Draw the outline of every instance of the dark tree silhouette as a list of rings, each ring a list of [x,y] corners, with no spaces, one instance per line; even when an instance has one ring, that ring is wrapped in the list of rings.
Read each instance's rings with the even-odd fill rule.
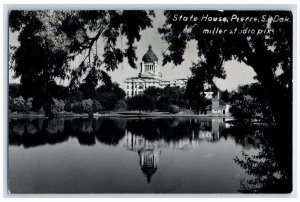
[[[159,30],[164,40],[168,42],[169,46],[164,54],[164,64],[172,62],[176,65],[182,64],[183,59],[183,54],[189,41],[196,40],[198,50],[199,62],[193,66],[198,70],[203,69],[206,73],[206,79],[209,83],[213,83],[213,78],[225,78],[226,74],[223,67],[224,62],[234,59],[247,65],[253,68],[257,75],[256,78],[261,84],[265,90],[268,96],[271,108],[277,124],[291,128],[292,124],[292,23],[292,13],[288,11],[187,11],[165,11],[166,21],[164,25]],[[234,33],[234,30],[273,30],[259,34],[239,34],[239,32]],[[257,21],[249,21],[237,22],[237,20],[230,21],[233,15],[246,18],[253,17],[257,17]],[[227,29],[228,33],[216,34],[207,34],[204,29],[213,30],[214,28]],[[181,16],[191,16],[198,17],[198,22],[179,20]],[[210,16],[217,17],[218,21],[216,22],[205,20],[200,21],[203,16]],[[281,22],[275,20],[275,15],[288,19],[287,21]],[[198,74],[194,73],[192,77],[198,78]],[[278,76],[277,70],[283,70]],[[221,20],[225,17],[230,20]],[[229,33],[232,29],[232,34]]]
[[[242,153],[243,157],[241,158],[234,158],[234,161],[244,169],[247,174],[252,176],[253,178],[247,180],[243,179],[240,183],[240,192],[247,193],[290,193],[292,190],[292,172],[291,155],[289,154],[289,150],[290,146],[288,141],[283,140],[286,138],[274,138],[274,136],[270,137],[268,133],[275,134],[276,132],[280,134],[284,132],[277,128],[276,129],[272,129],[262,130],[257,130],[251,135],[254,135],[256,140],[259,144],[260,150],[257,154],[248,154],[245,152]],[[279,135],[275,137],[280,137]]]
[[[69,79],[71,88],[78,87],[80,83],[80,79],[85,78],[85,83],[90,86],[95,86],[99,79],[106,82],[109,78],[105,71],[115,70],[118,64],[122,62],[124,57],[126,57],[131,67],[136,68],[135,61],[137,58],[135,52],[134,42],[140,40],[140,31],[152,26],[150,17],[155,15],[153,11],[107,11],[103,10],[97,11],[54,11],[50,10],[36,11],[26,11],[12,10],[9,16],[9,27],[12,32],[18,32],[18,36],[19,46],[11,48],[10,58],[11,58],[10,64],[15,73],[14,77],[19,77],[22,85],[22,91],[25,96],[30,96],[34,97],[34,107],[39,108],[43,105],[47,116],[51,116],[52,93],[48,87],[55,84],[56,79]],[[127,39],[126,48],[122,50],[116,47],[117,40],[123,36]],[[71,68],[69,64],[74,60],[82,60],[77,67]],[[102,58],[98,57],[99,48],[103,53]],[[101,47],[96,47],[101,39]]]
[[[191,68],[191,71],[193,75],[188,81],[187,84],[186,92],[185,93],[185,97],[189,100],[190,104],[190,105],[194,110],[197,113],[202,112],[200,113],[205,113],[206,111],[206,106],[211,105],[211,101],[210,101],[205,98],[205,94],[203,92],[206,90],[204,84],[210,83],[211,84],[211,91],[215,92],[216,94],[218,90],[217,88],[212,81],[211,77],[206,70],[210,70],[207,68],[205,68],[209,66],[203,66],[200,69],[198,65],[194,63]]]
[[[271,126],[274,122],[274,118],[270,108],[268,97],[266,95],[265,91],[259,83],[254,83],[246,85],[239,86],[236,91],[231,92],[231,106],[230,111],[233,116],[237,119],[237,124],[252,124],[253,121],[258,121],[262,123],[266,123]]]
[[[21,84],[9,84],[9,96],[13,98],[15,98],[21,96],[20,85]]]
[[[128,100],[128,108],[131,110],[139,110],[140,112],[144,110],[154,110],[155,106],[155,104],[153,100],[152,100],[150,96],[146,95],[138,95],[133,97]]]
[[[116,105],[117,105],[118,101],[124,99],[126,95],[125,91],[121,88],[119,86],[117,83],[107,83],[109,84],[102,85],[97,88],[95,94],[96,99],[97,99],[104,108],[106,110],[111,110],[115,109]]]

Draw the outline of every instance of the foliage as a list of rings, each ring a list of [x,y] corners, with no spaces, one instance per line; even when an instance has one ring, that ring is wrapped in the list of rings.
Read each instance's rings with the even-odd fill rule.
[[[65,104],[62,100],[59,100],[55,98],[53,98],[53,104],[51,106],[51,112],[54,116],[55,115],[59,112],[62,112],[64,110]]]
[[[87,99],[85,101],[84,99],[81,103],[82,109],[85,113],[91,114],[93,111],[93,100],[91,99]]]
[[[116,105],[114,109],[118,111],[125,111],[127,108],[127,104],[125,99],[120,99],[122,100],[118,100],[118,103],[117,101]]]
[[[155,106],[155,104],[151,98],[149,96],[145,95],[138,95],[133,97],[128,100],[128,109],[133,110],[140,110],[138,111],[146,110],[150,110],[150,111],[154,110]]]
[[[21,96],[20,85],[21,84],[9,84],[9,96],[13,98],[15,98]]]
[[[181,108],[185,108],[187,105],[186,101],[184,98],[184,92],[185,92],[183,88],[175,87],[171,87],[167,86],[162,90],[161,95],[158,100],[156,105],[159,110],[169,111],[171,105],[176,105]]]
[[[25,99],[21,96],[20,96],[16,98],[9,97],[9,108],[12,112],[27,113],[32,109],[32,98],[28,98],[27,100]]]
[[[103,108],[99,101],[95,100],[93,100],[93,112],[96,113],[94,112],[98,112],[102,110],[103,110]]]
[[[151,86],[151,87],[146,88],[143,93],[145,94],[143,95],[146,95],[152,98],[153,99],[155,100],[153,101],[157,101],[158,98],[162,95],[163,91],[161,88],[159,88]]]
[[[292,162],[291,164],[292,155],[289,149],[291,145],[289,141],[285,141],[281,136],[282,131],[278,128],[273,128],[266,130],[256,130],[254,135],[256,140],[259,144],[259,151],[257,154],[253,154],[245,152],[242,153],[242,158],[235,157],[234,160],[248,175],[252,176],[251,179],[243,179],[240,184],[240,192],[247,193],[290,193],[292,190]],[[271,139],[264,133],[271,133],[272,135]],[[280,137],[279,139],[276,138]]]
[[[75,113],[81,114],[86,113],[90,115],[92,115],[92,114],[100,111],[104,109],[103,108],[100,103],[99,101],[90,99],[86,99],[79,102],[74,102],[76,103],[71,104],[71,111]]]
[[[260,83],[264,89],[276,122],[279,125],[285,125],[291,129],[292,111],[292,33],[293,16],[291,12],[287,11],[280,11],[280,15],[290,18],[285,22],[278,22],[273,19],[279,11],[250,11],[248,12],[226,11],[165,11],[166,22],[159,30],[163,38],[169,45],[167,49],[164,53],[164,64],[172,62],[176,65],[183,63],[183,56],[188,42],[194,40],[197,42],[199,61],[192,66],[192,79],[203,81],[201,74],[197,73],[198,70],[205,74],[205,80],[209,83],[213,83],[213,78],[225,78],[224,63],[233,59],[244,63],[253,68],[257,75],[256,78]],[[256,17],[260,20],[255,22],[251,21],[235,22],[230,21],[226,22],[218,22],[214,23],[207,20],[200,23],[173,20],[175,15],[189,16],[192,14],[200,20],[203,16],[213,16],[219,19],[225,18],[230,19],[234,14],[241,18]],[[271,32],[260,34],[228,34],[206,34],[203,29],[213,30],[217,25],[219,29],[236,30],[252,29],[257,30],[274,30]],[[196,86],[193,88],[196,93],[200,93],[201,88]],[[278,75],[277,70],[283,70]]]
[[[64,109],[66,112],[71,112],[72,110],[72,104],[71,100],[66,100],[65,104]]]
[[[190,107],[195,110],[193,111],[196,113],[206,113],[206,109],[211,103],[210,101],[205,98],[205,96],[204,91],[208,90],[213,92],[215,95],[218,91],[218,89],[216,86],[212,81],[212,76],[208,74],[207,70],[207,66],[201,66],[201,67],[197,64],[193,63],[191,68],[190,68],[192,73],[192,77],[188,80],[185,94],[185,98],[189,101]],[[210,88],[211,89],[205,89],[205,84],[209,84]]]
[[[111,83],[113,84],[108,84],[102,85],[96,89],[96,94],[95,96],[96,98],[104,108],[106,110],[113,110],[116,106],[119,100],[124,99],[124,98],[126,94],[124,90],[120,88],[118,84],[116,83]]]
[[[242,94],[241,99],[235,101],[231,107],[230,110],[231,115],[239,122],[243,122],[250,123],[255,120],[255,111],[257,104],[256,100],[251,97],[252,96],[247,95],[243,95]]]
[[[93,103],[94,103],[92,99],[85,99],[87,100],[83,100],[80,102],[76,102],[73,104],[72,105],[72,111],[75,113],[81,114],[84,113],[88,113],[90,116],[93,112]]]
[[[56,79],[69,79],[71,88],[78,88],[82,77],[88,86],[96,86],[99,79],[106,82],[110,79],[105,71],[111,71],[117,68],[117,65],[122,62],[125,56],[128,60],[129,64],[136,69],[135,61],[137,60],[135,52],[134,42],[140,40],[140,31],[152,26],[152,21],[150,17],[155,15],[153,11],[107,11],[103,10],[83,11],[42,10],[36,11],[30,11],[12,10],[9,15],[9,27],[12,32],[18,32],[18,40],[20,44],[18,47],[11,47],[10,62],[10,68],[14,70],[15,78],[19,77],[22,85],[22,91],[25,97],[33,96],[35,109],[44,106],[46,114],[51,115],[51,108],[53,93],[51,89]],[[122,50],[116,47],[117,40],[123,36],[127,39],[126,48]],[[76,60],[82,60],[77,67],[70,68],[70,62]],[[98,48],[103,50],[102,60],[98,55]],[[101,47],[98,47],[97,41],[102,41]]]
[[[254,83],[249,85],[239,86],[238,90],[231,93],[230,99],[231,103],[230,113],[237,119],[239,123],[250,123],[253,121],[257,121],[269,123],[273,123],[274,121],[272,110],[270,109],[270,105],[268,100],[264,92],[265,92],[261,85],[258,83]]]
[[[128,109],[133,110],[148,110],[152,111],[156,109],[164,111],[168,111],[176,113],[182,108],[189,107],[188,102],[184,97],[185,88],[174,87],[170,87],[168,86],[163,89],[152,87],[146,88],[143,94],[143,95],[134,96],[134,97],[128,99]]]
[[[226,103],[228,103],[230,100],[230,94],[227,89],[226,90],[220,93],[220,99],[224,101]]]
[[[154,105],[154,106],[149,107],[152,109],[153,108],[157,109],[158,107],[158,101],[162,95],[163,94],[163,90],[159,88],[155,87],[149,87],[145,89],[143,93],[143,94],[148,97],[147,98],[151,100],[150,103]]]
[[[168,111],[174,114],[180,112],[180,108],[176,105],[170,105]]]
[[[82,103],[80,102],[75,102],[77,103],[72,104],[72,112],[80,114],[84,113],[83,106],[82,108]]]
[[[84,93],[78,89],[74,90],[71,90],[68,92],[67,99],[68,100],[73,103],[74,102],[81,102],[84,98]]]

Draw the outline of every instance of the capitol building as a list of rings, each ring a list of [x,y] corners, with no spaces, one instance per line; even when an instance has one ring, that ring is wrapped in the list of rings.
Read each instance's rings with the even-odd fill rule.
[[[137,77],[132,77],[128,78],[124,81],[126,85],[126,96],[129,97],[142,94],[146,88],[151,87],[164,88],[168,86],[173,87],[185,87],[187,82],[187,79],[178,79],[170,81],[168,80],[162,80],[162,74],[160,71],[160,67],[158,63],[158,59],[156,55],[153,51],[151,45],[149,45],[148,50],[142,58],[142,62],[140,64],[140,72]]]

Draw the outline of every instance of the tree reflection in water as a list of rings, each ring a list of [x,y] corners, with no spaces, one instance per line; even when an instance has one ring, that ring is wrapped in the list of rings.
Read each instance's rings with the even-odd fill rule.
[[[240,183],[240,192],[245,193],[290,193],[292,190],[292,147],[291,140],[288,140],[290,135],[283,133],[281,129],[275,128],[260,128],[252,132],[256,139],[255,144],[259,143],[260,151],[255,155],[250,155],[245,152],[242,152],[243,158],[235,158],[234,161],[244,169],[248,175],[252,175],[253,179],[247,180],[243,179]]]
[[[198,146],[204,141],[214,143],[218,142],[222,138],[227,139],[228,137],[233,138],[237,145],[241,145],[245,151],[242,158],[235,157],[234,161],[246,171],[254,179],[241,181],[240,192],[269,193],[290,192],[292,188],[292,175],[291,168],[292,163],[291,138],[286,138],[290,132],[276,129],[255,128],[227,129],[222,119],[159,118],[132,119],[112,118],[89,119],[87,118],[67,118],[63,119],[11,119],[9,122],[9,144],[20,146],[27,148],[39,146],[47,144],[58,144],[69,140],[69,138],[77,138],[79,144],[91,146],[95,145],[97,141],[102,144],[114,146],[118,145],[123,138],[124,149],[135,151],[138,155],[142,172],[145,176],[149,184],[152,177],[158,168],[158,164],[162,148],[172,148],[183,151],[186,151]],[[256,148],[260,151],[257,155],[247,154],[247,149]]]

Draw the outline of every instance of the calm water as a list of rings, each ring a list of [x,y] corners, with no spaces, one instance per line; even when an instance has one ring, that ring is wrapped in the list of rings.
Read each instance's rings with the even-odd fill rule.
[[[143,119],[108,118],[92,119],[72,118],[74,119],[10,119],[9,128],[8,185],[11,193],[233,193],[237,192],[264,188],[261,181],[269,186],[270,180],[264,180],[261,173],[251,172],[256,165],[250,161],[251,169],[248,165],[251,158],[265,153],[274,158],[274,153],[265,151],[271,147],[266,145],[265,134],[258,131],[239,132],[228,129],[222,119],[159,118]],[[268,174],[273,176],[271,183],[275,184],[274,179],[278,179],[280,187],[285,186],[286,175],[275,162],[270,172],[266,167]],[[258,162],[267,162],[269,156],[265,155]],[[252,186],[254,181],[258,179],[258,185]],[[262,164],[258,163],[258,167]]]

